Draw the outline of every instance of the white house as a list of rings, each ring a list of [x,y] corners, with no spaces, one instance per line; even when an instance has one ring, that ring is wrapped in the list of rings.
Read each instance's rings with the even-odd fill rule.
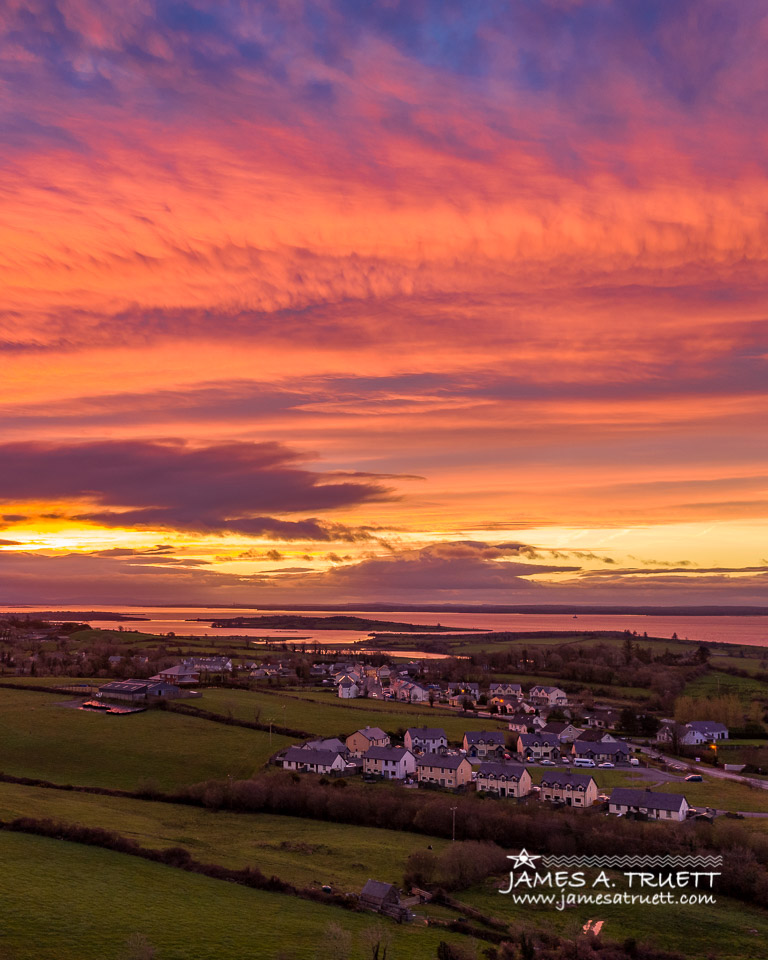
[[[705,720],[701,721],[690,721],[687,725],[690,729],[703,736],[706,742],[712,742],[729,738],[729,733],[728,728],[724,725],[714,721]]]
[[[519,683],[503,682],[491,682],[489,689],[489,697],[500,696],[512,696],[517,698],[518,700],[522,698],[522,688]]]
[[[357,683],[349,678],[345,678],[340,681],[337,688],[338,696],[339,698],[350,699],[357,698],[360,692],[360,688]]]
[[[569,722],[551,721],[541,728],[541,733],[551,734],[557,736],[562,742],[572,742],[577,739],[582,731]]]
[[[375,746],[368,749],[363,756],[363,773],[378,775],[388,779],[404,779],[416,772],[417,762],[412,752],[402,747],[379,747]]]
[[[627,815],[644,815],[651,819],[685,821],[689,806],[684,795],[654,792],[650,788],[642,789],[616,787],[612,791],[609,803],[609,812],[614,814]]]
[[[550,686],[536,685],[529,690],[528,697],[533,702],[551,707],[567,705],[567,696],[565,692],[559,688]]]
[[[348,763],[342,754],[331,751],[309,749],[297,747],[288,748],[283,757],[283,768],[289,770],[326,774],[344,772]]]

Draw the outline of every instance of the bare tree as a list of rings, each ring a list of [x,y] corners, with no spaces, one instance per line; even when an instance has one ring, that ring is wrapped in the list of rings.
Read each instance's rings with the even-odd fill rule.
[[[119,956],[119,960],[153,960],[156,956],[156,950],[144,934],[136,932],[128,937],[124,943],[122,950]]]

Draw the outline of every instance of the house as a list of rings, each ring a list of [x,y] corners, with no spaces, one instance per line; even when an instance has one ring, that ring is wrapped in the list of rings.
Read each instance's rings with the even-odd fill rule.
[[[518,733],[528,733],[532,728],[530,717],[524,714],[516,714],[508,718],[508,729]]]
[[[384,696],[382,684],[375,676],[373,677],[367,676],[363,682],[361,691],[361,695],[374,699],[383,699]]]
[[[656,737],[657,741],[664,743],[671,743],[676,739],[679,744],[689,746],[695,746],[720,740],[728,739],[729,733],[728,728],[723,724],[712,721],[692,721],[686,724],[667,723],[660,728]]]
[[[496,696],[507,696],[516,698],[518,700],[522,698],[522,688],[519,683],[503,682],[491,682],[489,689],[489,699]]]
[[[412,752],[420,752],[437,753],[447,751],[447,737],[445,731],[441,728],[424,728],[408,728],[405,733],[404,742],[406,748]]]
[[[190,685],[199,683],[199,672],[188,664],[184,663],[178,665],[169,667],[163,669],[156,675],[150,678],[152,681],[164,681],[178,685]]]
[[[480,687],[478,683],[474,682],[459,682],[461,683],[452,682],[447,685],[447,690],[449,697],[467,697],[475,702],[480,696]]]
[[[384,731],[377,727],[372,727],[368,726],[355,732],[346,738],[346,747],[352,756],[361,757],[372,747],[386,747],[390,746],[390,738]]]
[[[684,795],[654,792],[649,788],[643,789],[615,787],[611,792],[609,804],[609,812],[619,815],[632,816],[646,816],[651,819],[685,821],[689,806]]]
[[[284,769],[300,772],[307,772],[325,774],[339,774],[345,772],[347,766],[347,762],[342,754],[328,750],[318,750],[301,747],[291,747],[283,754],[282,763]]]
[[[184,661],[184,665],[189,666],[201,674],[209,673],[210,674],[217,673],[232,672],[232,660],[223,656],[213,656],[211,657],[197,657],[189,658]]]
[[[359,901],[361,906],[392,917],[401,922],[408,919],[412,916],[408,908],[401,904],[399,891],[392,884],[368,879],[361,892]]]
[[[464,710],[464,709],[473,710],[475,707],[475,700],[469,693],[453,693],[448,698],[448,702],[451,707]]]
[[[584,807],[589,807],[597,800],[598,792],[595,780],[589,774],[580,774],[567,770],[547,771],[541,779],[539,798],[542,801],[563,803],[569,806]]]
[[[620,714],[616,711],[609,708],[604,708],[596,707],[586,719],[587,726],[602,729],[613,729],[618,725],[620,718]]]
[[[537,759],[549,759],[554,760],[559,759],[561,752],[561,744],[557,736],[551,734],[535,733],[533,734],[519,734],[517,744],[517,752],[521,759],[526,759],[530,757]]]
[[[129,679],[131,680],[114,681],[103,685],[99,687],[98,695],[105,699],[135,701],[145,701],[153,697],[160,697],[175,696],[179,694],[179,687],[166,681]]]
[[[551,707],[567,705],[567,696],[565,692],[559,688],[549,686],[535,685],[529,690],[528,697],[532,702]]]
[[[729,738],[729,732],[726,726],[717,722],[706,720],[701,721],[690,721],[687,726],[704,737],[707,742],[712,742]]]
[[[419,783],[428,783],[450,788],[457,788],[471,782],[472,766],[466,757],[458,755],[448,755],[436,753],[426,753],[417,758],[417,774]]]
[[[581,742],[606,743],[618,742],[617,738],[611,734],[601,729],[591,729],[580,731],[576,739]]]
[[[495,707],[500,714],[516,714],[520,708],[520,702],[515,696],[509,695],[498,694],[489,697],[488,702],[490,708]]]
[[[431,691],[433,699],[439,697],[440,693],[439,688],[431,688],[412,680],[403,678],[397,678],[390,686],[398,700],[410,702],[429,702]]]
[[[558,737],[561,742],[572,742],[578,738],[582,731],[569,722],[565,721],[552,721],[545,724],[541,729],[541,733],[552,734]]]
[[[597,742],[583,741],[579,739],[572,744],[572,754],[574,758],[592,759],[596,762],[628,763],[630,749],[625,742]]]
[[[344,678],[338,685],[337,690],[339,698],[350,699],[357,698],[360,692],[360,688],[356,682],[348,678]]]
[[[491,762],[485,762],[480,765],[475,782],[477,790],[494,793],[500,796],[520,798],[530,793],[532,784],[530,773],[522,764]]]
[[[506,751],[506,746],[504,733],[500,731],[473,731],[465,733],[463,740],[463,747],[469,757],[474,758],[503,758]]]
[[[345,743],[338,738],[328,738],[309,741],[300,745],[299,749],[327,750],[345,755],[349,754]]]
[[[371,746],[363,755],[363,772],[367,774],[378,775],[388,779],[404,779],[416,772],[416,759],[412,753],[403,747],[377,746]]]

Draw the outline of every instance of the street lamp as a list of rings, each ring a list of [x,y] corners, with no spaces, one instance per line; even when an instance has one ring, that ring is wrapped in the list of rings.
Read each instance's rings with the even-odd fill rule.
[[[450,808],[452,812],[452,842],[455,842],[455,836],[456,814],[457,806],[454,805]]]

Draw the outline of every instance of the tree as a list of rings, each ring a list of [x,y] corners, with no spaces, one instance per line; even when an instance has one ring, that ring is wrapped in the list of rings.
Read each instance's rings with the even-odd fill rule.
[[[128,937],[124,943],[123,948],[119,956],[119,960],[152,960],[156,955],[156,951],[154,947],[144,935],[136,931]]]
[[[363,946],[371,960],[386,960],[387,954],[390,944],[391,936],[390,931],[386,929],[382,923],[378,923],[363,930],[362,937]]]

